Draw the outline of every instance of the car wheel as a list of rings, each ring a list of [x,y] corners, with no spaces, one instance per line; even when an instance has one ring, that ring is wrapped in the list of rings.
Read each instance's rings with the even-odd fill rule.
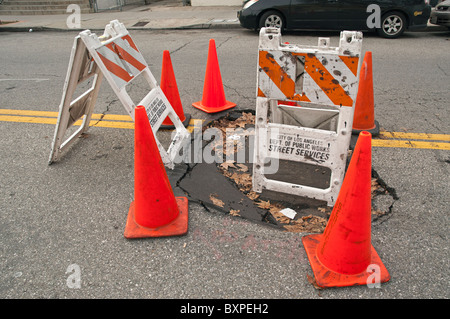
[[[260,28],[267,27],[275,27],[281,29],[285,27],[284,23],[284,19],[282,15],[279,12],[275,11],[268,11],[261,16],[259,26]]]
[[[405,31],[406,27],[406,18],[402,13],[398,12],[391,12],[382,16],[381,21],[381,26],[377,29],[377,33],[381,36],[385,38],[396,38],[400,36]]]

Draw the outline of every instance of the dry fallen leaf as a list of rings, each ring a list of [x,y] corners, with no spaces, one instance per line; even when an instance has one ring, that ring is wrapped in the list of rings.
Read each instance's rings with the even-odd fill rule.
[[[227,161],[221,164],[220,165],[221,168],[228,169],[231,167],[232,168],[236,168],[236,166],[234,164],[235,161],[234,161],[231,160]]]
[[[330,215],[332,211],[332,208],[328,207],[318,207],[318,209],[317,207],[318,211],[324,214]]]
[[[241,120],[242,121],[236,121],[236,125],[242,128],[246,128],[245,127],[247,123],[246,122]]]
[[[254,115],[251,113],[247,112],[243,112],[241,118],[244,121],[248,122],[249,124],[253,124],[255,119],[255,115]]]
[[[257,206],[264,209],[268,209],[272,206],[271,205],[269,201],[261,201],[257,203]]]
[[[382,216],[386,214],[386,212],[384,212],[379,209],[376,210],[372,209],[371,214],[376,216],[378,217]]]
[[[252,188],[252,177],[250,174],[244,173],[240,174],[235,172],[231,176],[227,176],[231,179],[239,186],[242,191],[250,191]]]
[[[378,182],[376,178],[372,178],[371,181],[371,194],[372,198],[376,195],[375,192],[381,188],[381,186]]]
[[[246,165],[242,164],[235,164],[239,167],[239,171],[243,172],[247,172],[248,171],[248,167]]]
[[[220,207],[224,207],[224,202],[221,200],[217,198],[216,199],[217,194],[210,194],[209,199],[210,197],[210,199],[213,203],[215,205]]]
[[[249,199],[253,200],[257,199],[260,195],[255,192],[252,191],[247,194],[246,195]]]
[[[309,274],[306,274],[308,282],[314,286],[314,288],[318,289],[319,290],[323,289],[321,287],[317,285],[315,278],[311,277]]]
[[[230,215],[235,216],[241,216],[239,214],[240,210],[235,210],[231,209],[230,211]]]
[[[272,216],[279,222],[283,224],[289,224],[290,220],[289,218],[280,212],[276,212],[271,211]]]
[[[289,225],[285,225],[284,227],[287,231],[297,233],[303,232],[316,233],[322,233],[326,227],[327,221],[326,219],[317,216],[311,215],[307,215],[309,216],[304,216],[296,220],[292,220]]]

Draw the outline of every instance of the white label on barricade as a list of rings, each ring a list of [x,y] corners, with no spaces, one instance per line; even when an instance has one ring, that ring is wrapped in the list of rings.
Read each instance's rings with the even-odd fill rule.
[[[341,32],[340,47],[330,47],[328,38],[319,38],[319,45],[302,47],[281,42],[281,34],[277,28],[262,28],[260,34],[257,79],[256,134],[253,173],[253,188],[257,193],[265,189],[323,200],[330,206],[334,205],[344,176],[348,149],[350,141],[354,110],[354,105],[358,88],[358,80],[359,60],[362,42],[362,33],[347,31]],[[324,189],[269,179],[265,163],[274,158],[280,160],[304,163],[327,167],[331,172],[329,186]]]
[[[146,108],[150,123],[164,164],[172,170],[174,166],[174,161],[178,151],[189,141],[190,135],[157,83],[145,60],[123,24],[115,20],[106,25],[104,33],[100,37],[88,30],[81,32],[77,38],[78,45],[82,44],[82,49],[78,48],[78,53],[75,57],[88,55],[90,60],[95,62],[95,66],[108,82],[130,116],[134,119],[134,111],[136,106],[140,105]],[[126,89],[126,85],[139,75],[143,75],[149,86],[149,92],[139,103],[135,104]],[[175,127],[176,132],[167,151],[158,140],[156,133],[168,115]],[[73,92],[74,87],[79,76],[80,61],[73,61],[75,53],[72,53],[71,61],[69,65],[68,78],[72,79],[73,84],[69,85],[69,89],[65,85],[65,91]],[[58,132],[55,136],[55,141],[50,162],[56,159],[58,154],[57,150],[60,137],[63,132],[57,128]],[[85,118],[90,118],[97,95],[98,85],[95,92],[89,100],[89,108]],[[66,114],[69,104],[65,102],[60,109],[60,114]],[[81,104],[85,99],[71,103]],[[83,128],[83,132],[87,129],[89,122]],[[77,70],[72,69],[72,65],[78,66]],[[68,94],[64,91],[63,96]]]
[[[168,110],[168,108],[165,104],[161,97],[156,97],[149,105],[147,109],[147,113],[150,123],[152,127],[158,126],[161,124],[155,125],[160,121],[164,120],[163,113],[169,113],[164,111]]]
[[[156,141],[163,161],[169,168],[173,169],[175,161],[179,151],[183,148],[186,142],[190,139],[190,135],[181,122],[160,87],[156,87],[149,92],[146,97],[143,98],[140,104],[144,106],[153,132],[154,132]],[[164,149],[156,137],[156,133],[167,116],[171,119],[174,124],[176,129],[171,142],[167,150]]]
[[[269,138],[268,145],[268,155],[272,157],[272,156],[287,160],[294,160],[299,161],[298,158],[304,159],[313,163],[322,164],[330,161],[332,146],[330,142],[323,139],[319,139],[314,137],[306,137],[297,133],[289,133],[281,132],[283,129],[278,128],[279,134],[273,138]],[[272,137],[272,134],[268,135]]]

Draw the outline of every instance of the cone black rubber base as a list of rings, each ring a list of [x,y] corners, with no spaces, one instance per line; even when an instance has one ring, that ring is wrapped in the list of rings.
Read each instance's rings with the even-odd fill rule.
[[[191,115],[189,114],[185,114],[185,120],[181,123],[183,123],[184,127],[187,127],[189,124],[191,117]],[[172,125],[166,125],[162,124],[160,127],[160,129],[175,129],[175,127],[172,123]]]
[[[359,135],[362,131],[366,131],[372,134],[372,136],[378,136],[380,132],[380,127],[378,121],[374,120],[375,127],[371,129],[352,129],[352,135]]]

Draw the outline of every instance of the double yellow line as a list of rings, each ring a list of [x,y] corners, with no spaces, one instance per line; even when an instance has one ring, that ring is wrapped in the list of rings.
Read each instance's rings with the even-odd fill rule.
[[[405,148],[422,149],[429,149],[450,150],[450,135],[442,134],[413,133],[393,132],[380,132],[380,135],[376,138],[372,139],[372,146],[377,147]]]
[[[444,134],[410,133],[396,132],[381,132],[380,135],[372,140],[372,146],[377,147],[400,148],[423,149],[427,149],[450,150],[450,135]],[[13,122],[24,123],[47,124],[57,125],[58,112],[54,112],[23,110],[0,109],[0,122]],[[126,129],[134,129],[134,123],[131,117],[127,115],[97,114],[93,114],[90,126]],[[194,128],[194,119],[192,119],[187,127],[188,131],[192,132]],[[81,119],[74,124],[75,125],[81,125]]]
[[[0,122],[14,122],[23,123],[46,124],[51,124],[56,125],[59,112],[43,111],[22,110],[0,109]],[[103,127],[125,129],[134,129],[134,122],[130,116],[126,115],[102,114],[92,114],[91,119],[90,126],[99,127]],[[194,128],[194,120],[191,119],[188,128],[187,126],[188,131],[192,132]],[[74,126],[80,126],[83,120],[79,120],[74,123]]]

